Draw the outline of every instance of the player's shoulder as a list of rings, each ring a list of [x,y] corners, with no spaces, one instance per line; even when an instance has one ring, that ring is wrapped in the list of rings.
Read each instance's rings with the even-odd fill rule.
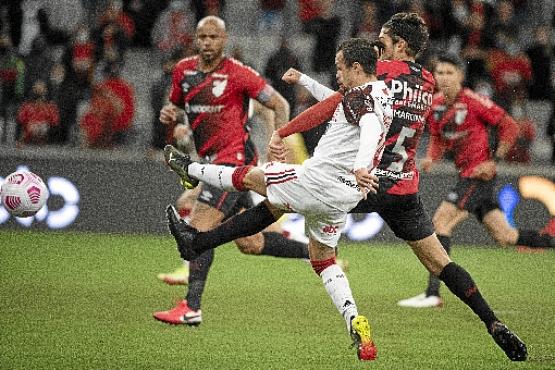
[[[180,69],[181,70],[191,69],[195,67],[198,63],[199,58],[198,55],[193,56],[187,57],[182,59],[177,62],[174,68],[176,70]]]
[[[259,74],[255,69],[234,58],[230,57],[225,58],[225,62],[228,68],[238,71],[240,71],[254,74],[258,76]]]

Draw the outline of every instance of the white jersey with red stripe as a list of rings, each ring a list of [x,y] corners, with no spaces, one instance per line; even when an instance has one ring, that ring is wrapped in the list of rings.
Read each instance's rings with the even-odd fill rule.
[[[303,214],[307,221],[307,229],[311,237],[329,246],[335,246],[345,224],[347,212],[356,206],[363,196],[357,183],[353,171],[361,145],[361,127],[357,124],[366,113],[375,114],[381,128],[377,131],[381,132],[376,150],[367,161],[370,169],[376,166],[383,151],[385,136],[391,120],[391,111],[389,90],[383,82],[375,81],[351,90],[355,94],[350,101],[348,92],[343,102],[338,105],[334,114],[312,157],[300,165],[294,165],[275,162],[270,162],[263,166],[269,202],[284,210]],[[344,108],[348,109],[348,115],[345,114]]]

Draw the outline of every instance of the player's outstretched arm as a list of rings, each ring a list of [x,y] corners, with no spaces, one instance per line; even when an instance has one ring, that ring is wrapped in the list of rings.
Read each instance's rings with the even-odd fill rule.
[[[308,76],[293,68],[291,68],[282,76],[282,80],[290,84],[298,84],[306,88],[316,100],[321,101],[333,94],[334,90],[331,89],[320,83]]]

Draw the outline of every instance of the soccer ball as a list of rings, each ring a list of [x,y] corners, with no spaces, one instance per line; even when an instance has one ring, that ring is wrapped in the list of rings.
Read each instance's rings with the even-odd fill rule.
[[[22,171],[18,171],[7,176],[0,188],[0,194],[2,205],[11,215],[18,217],[27,217],[32,216],[38,212],[45,204],[49,196],[47,187],[41,178],[37,175],[31,172]]]

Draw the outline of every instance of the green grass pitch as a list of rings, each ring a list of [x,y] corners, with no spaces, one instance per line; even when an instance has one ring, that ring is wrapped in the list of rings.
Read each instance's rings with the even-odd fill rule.
[[[555,369],[555,253],[551,251],[531,254],[516,253],[514,249],[454,247],[454,259],[469,270],[499,317],[528,344],[529,362],[512,364],[494,343],[477,317],[443,287],[444,307],[439,309],[404,309],[396,306],[396,301],[419,293],[424,289],[426,274],[408,247],[403,245],[342,244],[341,257],[349,260],[348,275],[360,312],[370,319],[378,349],[378,360],[366,363],[358,361],[343,323],[317,277],[306,262],[265,257],[244,256],[230,245],[220,248],[217,252],[203,300],[203,324],[198,328],[171,326],[155,321],[151,315],[153,311],[170,308],[183,294],[183,288],[166,286],[155,278],[158,272],[173,270],[180,260],[170,237],[21,232],[2,230],[0,234],[0,369]]]

